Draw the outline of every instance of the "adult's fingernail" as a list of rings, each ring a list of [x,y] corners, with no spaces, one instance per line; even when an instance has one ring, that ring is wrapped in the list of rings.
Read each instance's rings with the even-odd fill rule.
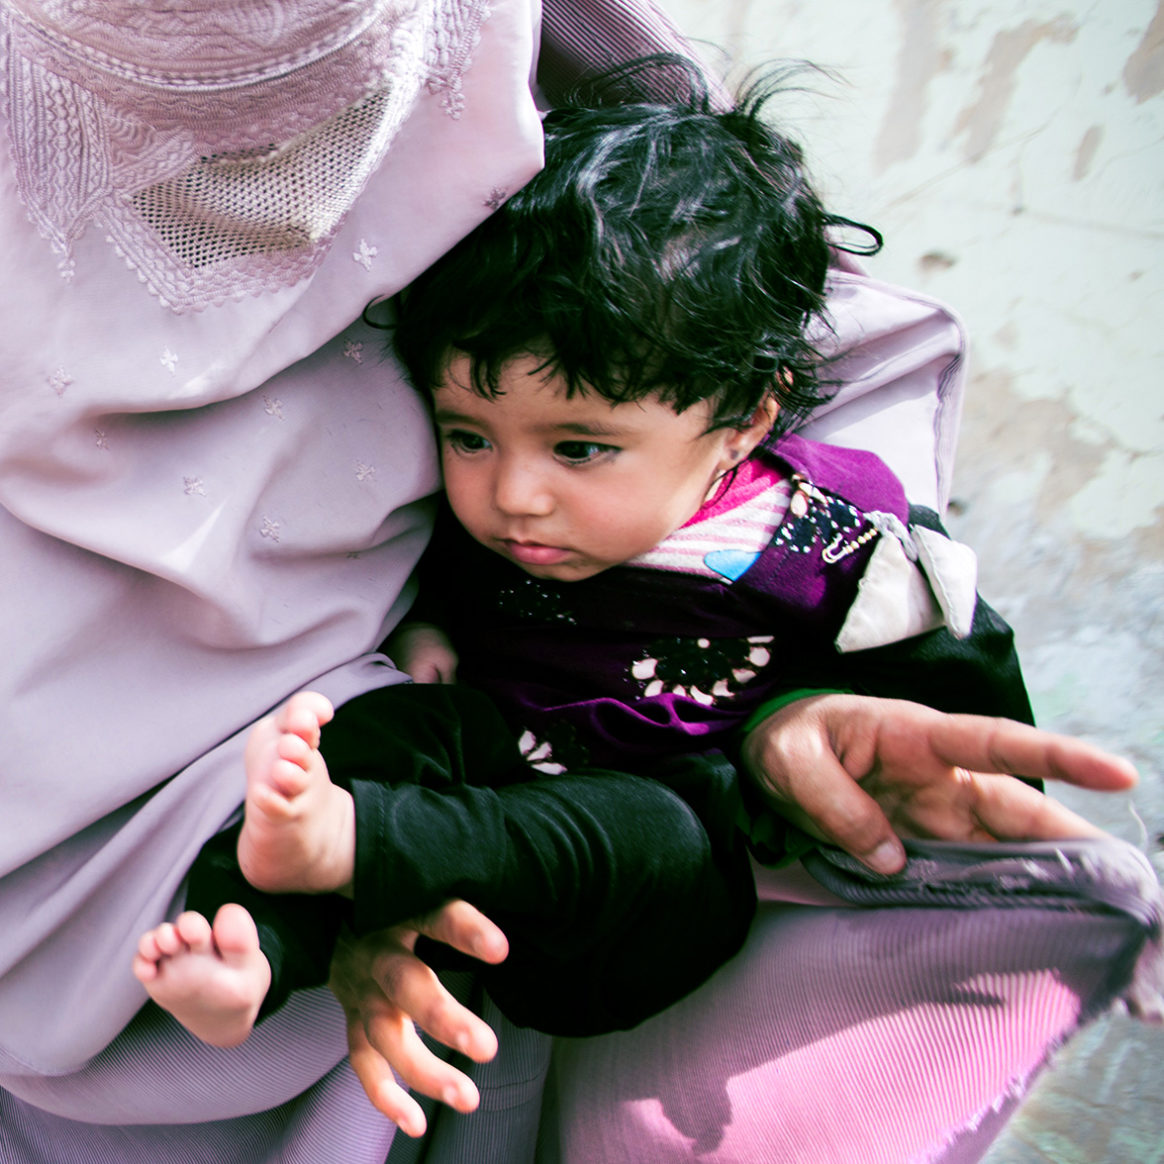
[[[866,858],[866,863],[877,872],[885,874],[891,874],[899,871],[904,863],[904,854],[899,844],[892,841],[887,840],[876,847]]]

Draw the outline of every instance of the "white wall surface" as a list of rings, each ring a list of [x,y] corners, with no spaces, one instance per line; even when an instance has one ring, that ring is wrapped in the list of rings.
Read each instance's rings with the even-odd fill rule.
[[[788,95],[786,125],[803,142],[833,209],[872,223],[886,235],[885,251],[867,264],[875,275],[935,294],[960,312],[971,334],[971,376],[951,524],[981,552],[984,592],[1017,625],[1040,718],[1046,723],[1098,737],[1158,773],[1164,740],[1160,679],[1164,678],[1164,384],[1164,148],[1164,12],[1151,0],[1009,0],[664,0],[664,6],[686,33],[723,49],[741,67],[788,56],[810,60],[834,75],[804,78],[813,93]]]
[[[804,79],[812,94],[788,96],[786,126],[804,145],[833,210],[877,225],[887,238],[884,252],[867,264],[878,277],[918,288],[953,305],[971,335],[971,371],[949,526],[980,552],[982,592],[1015,626],[1037,715],[1044,726],[1083,735],[1130,756],[1141,768],[1143,784],[1133,797],[1063,796],[1080,810],[1149,852],[1160,870],[1164,815],[1164,147],[1164,2],[1132,0],[660,0],[685,33],[725,50],[738,67],[789,57],[810,60],[833,76]],[[992,1162],[1086,1164],[1164,1160],[1158,1099],[1164,1084],[1164,1035],[1116,1018],[1083,1034],[989,1157]]]

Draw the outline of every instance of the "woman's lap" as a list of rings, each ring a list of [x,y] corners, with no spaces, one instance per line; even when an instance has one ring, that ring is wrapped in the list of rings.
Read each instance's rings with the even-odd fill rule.
[[[423,1144],[406,1140],[369,1106],[342,1057],[342,1024],[323,994],[299,996],[238,1051],[201,1050],[153,1009],[84,1071],[70,1077],[20,1081],[22,1097],[0,1091],[0,1157],[15,1164],[76,1160],[91,1164],[273,1162],[379,1164],[392,1146],[391,1162],[510,1164],[645,1164],[812,1161],[978,1160],[1053,1049],[1119,994],[1144,940],[1144,926],[1126,914],[1087,908],[862,908],[764,901],[746,948],[698,992],[630,1032],[556,1043],[547,1073],[548,1039],[506,1026],[486,998],[482,1013],[502,1030],[502,1057],[477,1075],[483,1107],[471,1117],[431,1111],[433,1131]],[[197,1125],[200,1109],[223,1111],[224,1096],[233,1096],[239,1112],[267,1105],[272,1111]],[[204,1055],[220,1057],[219,1072],[184,1069]],[[288,1102],[295,1078],[321,1080]]]
[[[149,1004],[117,1040],[79,1072],[62,1076],[8,1076],[0,1081],[0,1158],[7,1164],[167,1164],[272,1164],[295,1160],[296,1164],[380,1164],[385,1158],[395,1131],[371,1106],[346,1061],[342,1014],[330,993],[321,990],[295,996],[288,1006],[259,1027],[243,1046],[228,1050],[203,1045],[158,1009]]]
[[[1075,1030],[1082,1017],[1111,1002],[1110,967],[1143,939],[1126,917],[1043,910],[830,909],[765,903],[747,948],[702,990],[631,1032],[587,1040],[560,1041],[555,1048],[538,1161],[632,1164],[810,1161],[974,1160],[980,1156],[1051,1051]]]

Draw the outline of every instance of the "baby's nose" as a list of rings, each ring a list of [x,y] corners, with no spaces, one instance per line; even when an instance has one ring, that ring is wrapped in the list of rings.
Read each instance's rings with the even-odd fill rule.
[[[534,466],[527,463],[513,463],[499,467],[494,488],[494,503],[499,511],[513,515],[545,515],[553,509],[553,496],[544,474]]]

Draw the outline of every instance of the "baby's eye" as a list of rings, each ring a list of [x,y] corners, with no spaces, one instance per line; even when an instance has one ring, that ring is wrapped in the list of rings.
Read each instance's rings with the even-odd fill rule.
[[[554,447],[554,452],[557,457],[571,464],[584,464],[593,462],[618,451],[617,447],[590,441],[571,440],[558,442]]]
[[[441,435],[442,443],[455,451],[466,453],[472,453],[482,451],[489,448],[489,443],[484,437],[470,431],[453,429],[444,431]]]

